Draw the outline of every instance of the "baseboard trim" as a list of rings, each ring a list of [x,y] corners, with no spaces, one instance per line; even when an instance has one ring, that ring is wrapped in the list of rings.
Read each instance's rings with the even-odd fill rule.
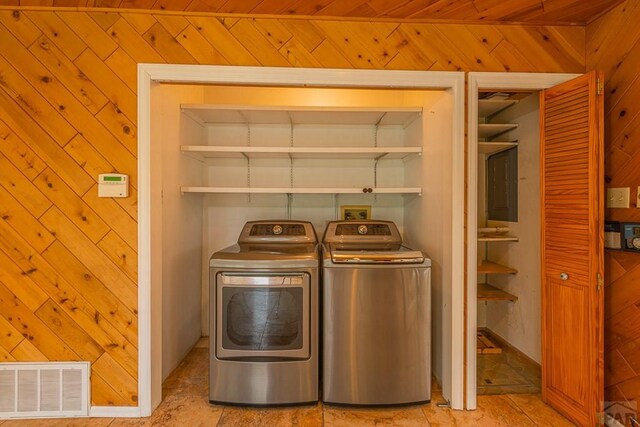
[[[140,408],[136,406],[92,406],[90,409],[89,417],[110,418],[140,418]]]

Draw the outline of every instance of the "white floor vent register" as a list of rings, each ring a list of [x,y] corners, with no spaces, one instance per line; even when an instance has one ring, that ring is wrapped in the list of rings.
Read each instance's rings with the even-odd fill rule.
[[[0,363],[0,418],[76,417],[89,416],[89,362],[54,362],[50,363]]]

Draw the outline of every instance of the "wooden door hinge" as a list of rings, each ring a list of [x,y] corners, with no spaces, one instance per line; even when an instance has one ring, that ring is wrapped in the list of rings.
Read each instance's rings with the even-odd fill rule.
[[[602,287],[604,284],[603,275],[602,277],[601,273],[597,273],[597,291],[599,291],[603,288]]]
[[[596,92],[599,96],[603,94],[604,92],[604,83],[602,79],[597,79],[596,86]]]

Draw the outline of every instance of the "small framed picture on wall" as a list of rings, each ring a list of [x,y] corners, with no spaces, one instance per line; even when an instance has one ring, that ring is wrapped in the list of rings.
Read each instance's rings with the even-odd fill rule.
[[[352,205],[350,206],[341,206],[341,220],[366,220],[371,219],[371,205]]]

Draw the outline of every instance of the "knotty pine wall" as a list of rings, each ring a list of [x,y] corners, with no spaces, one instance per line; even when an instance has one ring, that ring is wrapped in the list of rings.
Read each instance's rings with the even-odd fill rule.
[[[634,202],[637,188],[640,184],[640,82],[638,71],[640,67],[640,0],[627,0],[610,12],[587,26],[587,61],[589,69],[602,69],[605,73],[605,181],[607,187],[631,187],[632,208],[628,209],[608,209],[606,219],[640,223],[640,211]],[[606,400],[626,400],[640,402],[640,254],[617,251],[607,251],[605,257],[605,387]]]
[[[581,27],[548,27],[410,24],[212,16],[193,14],[0,8],[0,267],[0,361],[91,360],[93,405],[137,405],[137,293],[136,64],[140,62],[168,63],[431,70],[575,72],[585,71],[585,29]],[[124,199],[98,199],[96,184],[98,173],[116,171],[131,175],[131,197]]]

